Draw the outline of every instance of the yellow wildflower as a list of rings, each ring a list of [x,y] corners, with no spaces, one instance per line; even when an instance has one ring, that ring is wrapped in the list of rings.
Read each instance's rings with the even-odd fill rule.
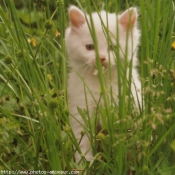
[[[56,29],[55,32],[55,37],[59,37],[60,35],[59,31]]]
[[[32,43],[32,46],[36,47],[37,43],[36,45],[36,39],[35,38],[31,38],[29,39],[28,40],[28,41],[31,45]]]
[[[175,50],[175,40],[172,44],[172,46]]]

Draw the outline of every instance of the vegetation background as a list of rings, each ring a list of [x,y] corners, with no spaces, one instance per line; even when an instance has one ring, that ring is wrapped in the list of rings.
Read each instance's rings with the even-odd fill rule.
[[[174,25],[175,17],[175,13],[174,0],[134,0],[130,1],[118,0],[80,0],[65,0],[1,0],[0,3],[0,170],[49,170],[70,171],[77,170],[83,173],[99,175],[102,174],[109,175],[113,174],[118,175],[132,174],[145,175],[149,174],[156,175],[174,175],[175,171],[175,42],[175,29]],[[75,164],[73,158],[74,152],[71,145],[77,145],[69,124],[69,112],[67,104],[67,64],[65,47],[64,42],[64,34],[68,21],[67,9],[70,4],[81,6],[86,10],[94,11],[103,9],[113,12],[119,12],[131,6],[137,6],[140,12],[139,21],[142,34],[139,53],[140,67],[140,72],[144,97],[145,109],[141,109],[141,114],[136,114],[130,109],[131,104],[122,104],[127,106],[127,110],[115,108],[111,110],[111,115],[116,117],[118,122],[111,126],[106,126],[106,130],[112,135],[106,135],[101,131],[97,136],[95,142],[100,145],[101,151],[94,149],[96,160],[90,162],[82,161],[80,165]],[[105,113],[102,109],[101,116]]]

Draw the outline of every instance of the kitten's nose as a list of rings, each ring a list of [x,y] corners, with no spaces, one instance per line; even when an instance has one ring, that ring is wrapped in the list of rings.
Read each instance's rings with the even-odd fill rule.
[[[100,57],[100,61],[103,62],[107,59],[104,57]]]

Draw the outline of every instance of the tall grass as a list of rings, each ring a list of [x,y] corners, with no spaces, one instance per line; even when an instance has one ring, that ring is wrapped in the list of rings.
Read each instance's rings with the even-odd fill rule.
[[[139,52],[139,69],[142,85],[143,98],[145,106],[138,114],[132,106],[132,99],[130,95],[128,102],[124,100],[126,95],[130,93],[128,86],[131,82],[126,80],[126,74],[125,69],[118,72],[120,79],[124,81],[124,86],[120,86],[120,91],[126,94],[119,94],[119,104],[107,97],[105,89],[105,82],[102,71],[98,65],[102,96],[105,100],[105,107],[97,104],[97,108],[92,117],[91,122],[88,119],[87,124],[90,133],[91,143],[95,159],[91,162],[87,162],[83,159],[80,164],[75,164],[73,158],[74,154],[73,145],[79,150],[78,145],[69,125],[69,114],[67,102],[67,64],[66,53],[64,43],[64,31],[68,23],[67,8],[70,2],[58,1],[48,1],[42,6],[29,0],[28,5],[31,8],[24,8],[20,10],[16,8],[13,1],[1,1],[0,14],[0,137],[0,170],[51,170],[68,171],[77,170],[85,174],[123,174],[143,174],[174,175],[175,169],[175,125],[174,121],[175,117],[175,51],[171,45],[175,39],[174,36],[175,29],[174,24],[175,10],[173,1],[166,1],[162,0],[152,1],[136,0],[131,3],[120,1],[79,1],[73,2],[77,5],[81,6],[88,12],[101,10],[101,8],[118,12],[132,5],[139,7],[139,26],[142,32],[141,41]],[[98,118],[101,118],[102,124],[101,130],[96,134],[95,130]],[[78,109],[84,119],[86,119],[87,111]],[[51,10],[50,4],[54,3],[54,10]],[[25,21],[30,21],[28,25],[22,23]]]

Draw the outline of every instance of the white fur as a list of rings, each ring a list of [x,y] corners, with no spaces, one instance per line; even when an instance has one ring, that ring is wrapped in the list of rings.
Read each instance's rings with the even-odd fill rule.
[[[84,15],[82,11],[75,6],[71,6],[69,10],[70,18],[70,26],[66,30],[66,34],[65,39],[69,63],[69,64],[72,69],[69,74],[68,85],[68,91],[69,107],[71,115],[70,118],[70,123],[76,138],[79,140],[84,127],[84,122],[77,110],[77,107],[82,108],[86,108],[87,105],[90,113],[91,114],[93,110],[96,106],[96,102],[100,99],[100,84],[98,76],[95,74],[98,74],[97,70],[95,66],[96,61],[96,57],[95,50],[87,50],[85,46],[88,44],[93,44],[93,40],[90,33],[88,25],[86,21],[82,23],[75,22],[71,18],[72,13],[76,12],[77,15],[82,18]],[[126,44],[128,48],[127,52],[127,56],[128,60],[132,59],[133,63],[132,75],[133,81],[131,88],[136,104],[138,103],[137,98],[137,94],[140,103],[141,101],[141,97],[140,93],[136,92],[135,85],[139,92],[141,88],[140,82],[138,78],[138,74],[135,68],[137,61],[136,57],[137,51],[137,47],[139,43],[140,32],[137,27],[137,8],[130,8],[130,9],[119,15],[112,13],[107,13],[104,11],[100,12],[100,18],[98,13],[93,13],[92,17],[95,29],[96,36],[98,44],[98,48],[99,58],[104,57],[106,60],[102,63],[107,71],[104,74],[108,88],[112,87],[113,94],[117,102],[118,89],[115,60],[115,55],[113,51],[109,51],[108,47],[108,43],[103,27],[101,20],[110,32],[109,33],[112,41],[114,45],[117,45],[119,41],[120,49],[119,55],[122,61],[125,57]],[[82,154],[88,153],[84,157],[90,161],[93,157],[89,142],[87,135],[84,135],[80,144]],[[121,23],[120,24],[120,19],[125,18],[125,13],[133,12],[133,23],[132,30],[127,30],[128,28]],[[75,156],[77,163],[81,158],[80,154],[76,151]],[[112,78],[109,78],[109,66],[112,73]],[[87,19],[90,25],[90,17],[86,14]],[[128,36],[128,42],[126,42],[127,35],[127,31],[129,31]],[[85,93],[87,96],[87,103],[86,105]],[[117,38],[117,33],[119,34],[119,38]]]

